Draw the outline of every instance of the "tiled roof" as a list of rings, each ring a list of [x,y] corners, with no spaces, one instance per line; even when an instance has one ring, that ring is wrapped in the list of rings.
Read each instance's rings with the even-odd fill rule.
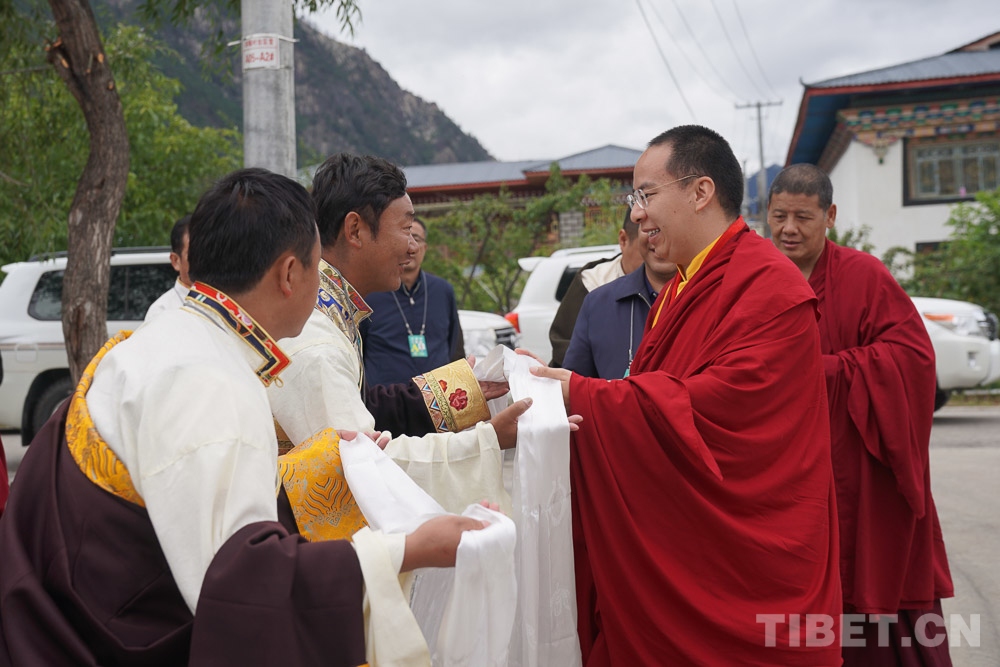
[[[834,88],[855,86],[878,85],[890,83],[973,76],[1000,73],[1000,48],[985,51],[949,53],[897,65],[834,78],[811,84],[806,84],[807,88]]]
[[[547,172],[552,162],[557,162],[563,171],[595,171],[617,169],[631,169],[643,151],[612,145],[601,147],[555,160],[538,160],[505,162],[495,161],[409,166],[404,168],[408,188],[451,186],[526,181],[526,172]]]
[[[404,167],[408,188],[486,183],[519,182],[525,179],[524,171],[534,165],[538,164],[538,160],[509,162],[493,161],[422,165]]]
[[[565,157],[557,160],[562,171],[595,170],[626,168],[631,169],[643,151],[613,145],[608,145]],[[538,163],[525,171],[548,171],[551,161]]]

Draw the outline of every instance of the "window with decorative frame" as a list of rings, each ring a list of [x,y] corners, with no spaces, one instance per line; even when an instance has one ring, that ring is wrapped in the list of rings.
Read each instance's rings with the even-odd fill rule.
[[[907,204],[938,203],[971,199],[976,192],[983,190],[995,190],[998,186],[998,169],[1000,165],[1000,138],[992,136],[988,138],[945,141],[928,141],[910,140],[906,141]]]

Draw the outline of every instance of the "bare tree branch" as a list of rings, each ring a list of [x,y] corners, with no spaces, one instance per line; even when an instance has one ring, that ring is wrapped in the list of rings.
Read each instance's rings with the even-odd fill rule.
[[[13,178],[1,171],[0,172],[0,179],[1,179],[9,183],[23,187],[27,187],[28,184],[17,180]]]

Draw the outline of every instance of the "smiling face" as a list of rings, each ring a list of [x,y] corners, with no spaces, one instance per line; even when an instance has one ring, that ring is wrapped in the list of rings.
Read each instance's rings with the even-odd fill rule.
[[[395,291],[400,287],[403,270],[411,261],[419,249],[411,234],[414,224],[414,209],[408,194],[392,201],[379,218],[378,235],[373,237],[369,228],[365,224],[363,244],[367,277],[364,287],[355,285],[359,290],[364,289],[365,293],[384,291]]]
[[[825,210],[820,206],[818,195],[795,194],[787,192],[780,192],[772,195],[768,204],[768,215],[767,220],[775,246],[795,263],[807,279],[821,256],[826,241],[826,230],[834,226],[836,214],[836,206],[832,204]]]
[[[661,290],[665,284],[671,280],[677,271],[676,265],[661,257],[654,249],[649,247],[648,235],[640,230],[637,236],[637,241],[646,271],[646,276],[656,292]]]
[[[660,258],[678,264],[685,264],[701,249],[691,250],[692,240],[690,232],[693,222],[691,218],[694,208],[688,189],[695,179],[677,180],[683,177],[669,173],[666,167],[671,155],[671,148],[668,143],[650,147],[640,157],[634,168],[633,188],[646,192],[646,208],[636,205],[632,207],[631,218],[648,237],[648,244]]]
[[[406,266],[403,273],[403,280],[408,286],[412,286],[416,281],[427,251],[427,232],[426,228],[419,219],[414,219],[414,224],[412,228],[412,236],[417,248],[416,252],[412,254],[409,262]]]

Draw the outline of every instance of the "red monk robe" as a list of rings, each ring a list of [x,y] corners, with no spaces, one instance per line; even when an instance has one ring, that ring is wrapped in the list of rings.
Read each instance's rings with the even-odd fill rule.
[[[940,598],[952,597],[953,589],[942,534],[931,492],[928,450],[936,385],[934,352],[926,330],[912,302],[879,260],[863,252],[840,247],[828,240],[809,280],[821,304],[820,337],[826,373],[832,432],[832,448],[840,527],[841,574],[845,607],[848,612],[896,614],[901,609],[930,610]]]
[[[835,507],[829,445],[829,429],[814,296],[798,270],[768,242],[751,232],[739,218],[677,298],[663,307],[656,325],[651,326],[661,303],[673,290],[664,289],[649,315],[644,338],[627,379],[612,381],[571,376],[570,407],[588,425],[575,434],[572,463],[575,553],[581,644],[587,667],[615,664],[644,665],[680,664],[840,665],[838,616],[841,610]],[[833,629],[810,633],[806,613],[816,622]],[[763,614],[779,618],[768,635]],[[802,630],[789,630],[788,614],[803,615],[791,623]]]

